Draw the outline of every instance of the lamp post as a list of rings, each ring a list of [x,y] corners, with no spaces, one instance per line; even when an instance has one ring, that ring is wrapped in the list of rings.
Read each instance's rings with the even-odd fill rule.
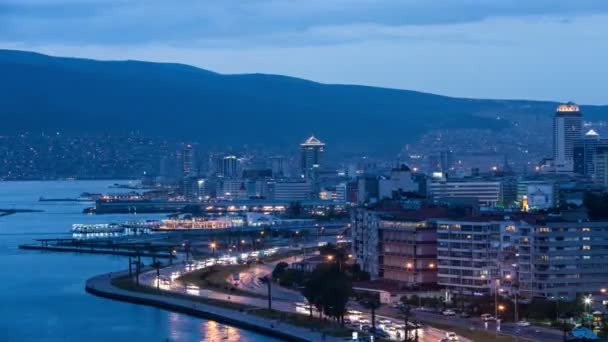
[[[497,320],[498,322],[498,309],[499,311],[498,304],[498,294],[500,283],[500,279],[496,277],[495,282],[494,294],[495,308],[495,317]]]
[[[215,251],[217,246],[216,242],[212,242],[210,243],[210,247],[212,250],[212,255],[215,256]]]
[[[589,315],[589,310],[592,303],[592,296],[590,293],[588,296],[584,297],[583,301],[585,305],[585,319],[588,319]]]

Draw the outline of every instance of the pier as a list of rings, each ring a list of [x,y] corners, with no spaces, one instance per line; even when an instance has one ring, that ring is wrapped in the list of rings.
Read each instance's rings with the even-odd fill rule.
[[[172,259],[175,258],[174,251],[180,245],[168,244],[162,244],[146,242],[136,242],[132,243],[126,242],[117,242],[113,240],[105,240],[85,241],[68,238],[58,238],[54,239],[36,239],[36,243],[18,245],[20,249],[60,252],[69,252],[93,254],[98,254],[113,255],[135,257],[146,257]]]

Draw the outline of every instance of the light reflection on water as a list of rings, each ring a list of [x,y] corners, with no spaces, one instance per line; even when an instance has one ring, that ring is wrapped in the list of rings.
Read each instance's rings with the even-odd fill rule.
[[[28,251],[16,249],[19,244],[30,242],[35,238],[59,238],[68,233],[73,223],[90,223],[123,222],[128,220],[160,218],[160,215],[83,215],[82,210],[90,204],[78,202],[38,202],[38,197],[76,197],[83,192],[107,192],[107,186],[117,181],[73,181],[69,182],[0,182],[0,208],[16,208],[45,210],[39,213],[21,213],[0,218],[0,327],[0,341],[43,341],[47,342],[64,341],[105,341],[120,342],[149,341],[158,342],[177,341],[210,341],[276,342],[277,340],[248,331],[184,315],[149,307],[108,300],[87,294],[84,290],[84,281],[91,276],[128,267],[126,257]],[[118,188],[109,191],[118,192]]]

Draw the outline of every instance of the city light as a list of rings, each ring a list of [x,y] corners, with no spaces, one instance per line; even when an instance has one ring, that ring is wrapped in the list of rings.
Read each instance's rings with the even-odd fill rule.
[[[498,306],[498,310],[500,311],[504,311],[506,309],[505,305],[501,304]]]
[[[328,255],[327,258],[328,261],[332,261],[334,257],[332,256],[334,255]]]
[[[604,288],[601,288],[600,291],[602,294],[606,294],[608,291],[608,289]]]
[[[437,266],[433,263],[430,263],[429,266],[430,269],[433,269]]]
[[[414,265],[410,262],[408,262],[407,264],[406,262],[406,267],[407,269],[411,269],[413,266]]]

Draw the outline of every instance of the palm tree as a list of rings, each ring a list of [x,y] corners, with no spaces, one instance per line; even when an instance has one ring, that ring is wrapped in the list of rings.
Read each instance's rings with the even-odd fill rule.
[[[157,290],[160,290],[159,283],[160,285],[160,270],[162,267],[162,263],[159,261],[154,261],[152,265],[152,266],[156,271],[157,276],[156,283]]]
[[[370,310],[371,310],[371,317],[372,331],[376,332],[376,324],[375,313],[376,309],[380,308],[381,306],[380,300],[379,300],[378,296],[374,295],[366,295],[360,302],[364,307]]]

